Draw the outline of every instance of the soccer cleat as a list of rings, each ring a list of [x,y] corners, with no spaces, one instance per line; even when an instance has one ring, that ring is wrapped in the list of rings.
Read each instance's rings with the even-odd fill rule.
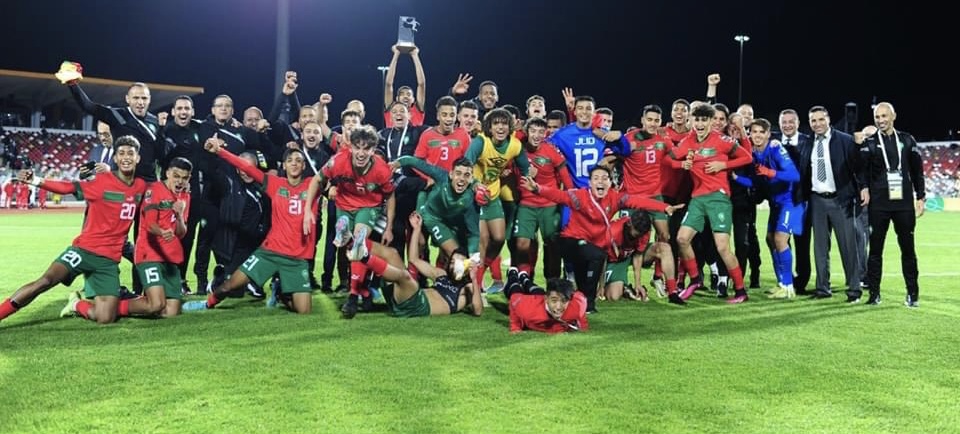
[[[701,288],[703,284],[702,278],[696,278],[691,281],[690,285],[683,290],[679,293],[679,297],[685,301],[689,299],[697,289]]]
[[[208,289],[207,287],[208,292],[211,292],[225,282],[227,277],[225,272],[225,268],[222,264],[218,264],[214,267],[213,274],[213,280],[209,284]]]
[[[515,282],[515,283],[519,283],[519,269],[515,267],[511,267],[508,269],[507,278],[507,283],[508,285]]]
[[[881,304],[881,297],[879,292],[875,292],[871,291],[869,295],[868,301],[865,303],[868,305],[877,305]]]
[[[680,305],[682,306],[688,304],[681,297],[678,291],[673,293],[670,293],[668,297],[668,302],[672,304]]]
[[[359,308],[358,304],[358,300],[359,296],[355,294],[349,295],[347,300],[341,308],[341,312],[344,319],[352,319],[357,313]]]
[[[460,261],[456,261],[453,265],[453,271],[454,277],[453,275],[454,280],[458,281],[463,279],[466,274],[469,267],[469,259],[465,259]]]
[[[371,312],[374,310],[373,301],[373,296],[369,297],[362,297],[361,303],[359,307],[359,312]]]
[[[208,309],[207,302],[206,300],[195,300],[191,301],[184,302],[181,306],[181,310],[185,312],[194,311],[200,311]]]
[[[485,291],[489,294],[494,294],[502,291],[504,287],[504,283],[501,281],[494,281],[491,285],[486,288]]]
[[[266,303],[266,307],[271,308],[275,308],[280,301],[281,287],[280,279],[276,278],[272,278],[270,285],[271,289],[271,294]]]
[[[919,301],[914,297],[909,294],[907,294],[904,304],[906,307],[911,308],[918,308],[919,306]]]
[[[188,296],[192,294],[192,292],[187,282],[186,281],[182,281],[181,288],[181,294],[185,296]]]
[[[718,283],[716,291],[717,297],[720,299],[724,299],[728,298],[728,290],[727,283],[722,281]]]
[[[69,294],[67,303],[61,311],[60,316],[61,318],[66,317],[74,316],[76,311],[75,310],[77,304],[81,299],[79,291],[71,291]]]
[[[715,273],[711,274],[710,284],[710,288],[713,290],[717,290],[719,282],[719,275]]]
[[[368,230],[366,226],[361,226],[358,230],[352,246],[347,253],[347,259],[351,261],[361,261],[369,255],[369,252],[366,246],[366,241],[368,234]]]
[[[726,301],[729,304],[739,304],[748,301],[749,298],[745,289],[739,289],[735,291],[734,297]]]
[[[655,288],[658,298],[667,298],[666,286],[663,280],[655,278],[651,280],[651,285]]]
[[[254,284],[251,282],[246,285],[246,292],[256,299],[261,300],[265,299],[266,295],[262,288],[258,285]]]
[[[346,216],[342,216],[336,221],[335,232],[335,237],[333,241],[334,246],[339,248],[345,246],[349,240],[351,236],[349,229],[349,218]]]
[[[850,304],[859,304],[861,297],[859,296],[848,296],[846,300],[845,299],[845,303]]]
[[[769,293],[768,298],[773,299],[791,299],[797,297],[793,289],[782,285],[770,290]]]
[[[121,300],[126,300],[133,299],[139,297],[136,293],[132,292],[125,286],[120,286],[118,293],[118,298]]]
[[[369,290],[371,294],[371,298],[373,303],[380,304],[386,304],[386,301],[384,297],[382,292],[377,288],[370,288]]]

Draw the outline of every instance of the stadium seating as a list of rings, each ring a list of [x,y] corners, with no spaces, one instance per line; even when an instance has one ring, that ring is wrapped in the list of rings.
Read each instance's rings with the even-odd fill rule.
[[[88,155],[95,143],[96,138],[92,133],[78,131],[74,133],[53,133],[42,131],[6,131],[0,141],[13,143],[22,155],[25,151],[28,158],[34,165],[35,170],[41,173],[45,173],[51,169],[58,169],[65,173],[75,173],[79,165],[86,161]]]

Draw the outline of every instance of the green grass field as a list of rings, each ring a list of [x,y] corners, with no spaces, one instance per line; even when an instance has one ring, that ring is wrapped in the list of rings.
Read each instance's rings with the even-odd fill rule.
[[[650,302],[601,302],[589,333],[551,336],[536,333],[508,334],[508,317],[492,308],[479,319],[459,314],[448,318],[397,319],[381,314],[362,314],[350,322],[340,319],[337,307],[341,300],[317,293],[313,315],[301,316],[264,308],[262,302],[229,299],[216,309],[165,320],[126,319],[103,327],[77,318],[57,318],[69,290],[58,286],[0,324],[0,433],[39,432],[238,432],[574,433],[641,432],[960,432],[960,333],[960,298],[956,291],[960,215],[943,213],[924,215],[917,230],[921,277],[921,307],[913,311],[902,306],[904,292],[894,236],[888,237],[882,306],[844,305],[841,291],[831,300],[767,301],[758,290],[744,306],[729,306],[703,294],[694,297],[690,306],[677,307],[655,298]],[[39,275],[79,231],[80,213],[1,213],[0,250],[6,258],[0,266],[0,299]],[[834,289],[841,283],[842,269],[834,248]],[[775,283],[764,253],[764,286]],[[124,262],[122,278],[129,280],[129,264]]]

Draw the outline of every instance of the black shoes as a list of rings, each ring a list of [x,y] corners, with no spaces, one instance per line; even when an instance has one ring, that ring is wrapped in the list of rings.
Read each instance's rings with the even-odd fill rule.
[[[877,305],[881,304],[881,297],[879,292],[877,291],[870,291],[870,294],[867,302],[865,303],[868,305]]]
[[[820,290],[816,290],[811,296],[811,298],[816,299],[822,299],[831,298],[833,294],[831,292]]]
[[[346,302],[341,309],[342,315],[344,319],[352,319],[357,313],[359,308],[358,304],[358,300],[359,296],[355,294],[350,294]]]

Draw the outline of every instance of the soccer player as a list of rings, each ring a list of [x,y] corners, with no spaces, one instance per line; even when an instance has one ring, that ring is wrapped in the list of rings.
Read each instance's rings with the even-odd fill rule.
[[[397,45],[391,47],[393,55],[385,76],[384,89],[384,116],[386,128],[392,128],[393,124],[389,109],[396,100],[408,108],[410,116],[409,124],[413,126],[423,125],[425,119],[424,106],[426,99],[426,83],[424,71],[419,55],[419,47],[414,47],[409,53],[414,64],[417,81],[417,90],[415,98],[412,89],[408,86],[402,86],[397,89],[396,99],[393,94],[394,82],[398,60],[401,54]]]
[[[141,205],[141,227],[137,238],[134,262],[144,288],[144,296],[118,301],[117,316],[122,317],[133,315],[158,315],[166,317],[179,315],[183,295],[181,291],[182,282],[178,266],[183,260],[184,252],[179,239],[186,234],[187,212],[190,200],[188,189],[193,168],[189,160],[177,156],[167,165],[165,181],[150,183],[147,188]],[[80,299],[80,292],[72,292],[67,305],[61,313],[62,317],[72,315],[76,312],[89,311],[94,305],[88,301]]]
[[[306,161],[300,149],[287,149],[284,154],[283,170],[287,174],[285,178],[265,173],[254,165],[222,148],[223,141],[214,136],[205,142],[205,149],[218,156],[262,185],[271,202],[271,226],[263,243],[228,280],[211,291],[206,301],[198,305],[188,302],[183,305],[183,310],[212,309],[234,291],[245,287],[251,281],[261,286],[276,273],[279,273],[283,296],[278,296],[289,308],[299,314],[306,314],[312,311],[311,288],[308,279],[307,260],[315,256],[314,231],[303,231],[304,226],[308,221],[312,228],[315,223],[311,205],[305,203],[308,199],[307,190],[311,183],[302,178]]]
[[[588,312],[596,312],[595,301],[599,282],[608,248],[619,249],[611,232],[611,218],[623,208],[632,208],[653,211],[661,211],[670,214],[684,205],[672,206],[649,198],[624,194],[612,189],[612,185],[610,169],[599,165],[590,170],[589,187],[563,191],[547,186],[540,186],[532,178],[524,177],[522,181],[525,188],[555,203],[565,205],[571,209],[570,223],[561,231],[561,237],[558,244],[564,256],[564,260],[573,265],[578,290],[586,295]]]
[[[458,312],[470,305],[472,315],[478,316],[482,314],[483,308],[480,289],[470,280],[471,273],[463,272],[459,279],[453,278],[454,261],[448,262],[447,270],[434,267],[420,258],[419,243],[410,242],[408,254],[410,265],[417,273],[435,281],[433,287],[421,288],[417,280],[410,272],[394,249],[366,241],[363,249],[351,249],[350,259],[364,263],[376,274],[381,276],[387,281],[394,283],[392,293],[385,295],[393,315],[399,317],[412,317],[448,315]],[[423,221],[418,213],[414,212],[409,219],[414,239],[420,238]]]
[[[805,209],[804,204],[794,202],[793,193],[800,179],[799,172],[789,155],[787,149],[778,142],[770,140],[771,124],[765,119],[759,118],[750,123],[749,128],[755,166],[756,178],[752,179],[735,174],[731,175],[735,181],[747,187],[756,186],[762,197],[767,199],[770,206],[766,241],[770,250],[779,287],[771,292],[770,298],[791,299],[796,297],[793,281],[793,257],[789,244],[790,236],[802,235]]]
[[[614,148],[612,152],[623,157],[623,191],[628,194],[652,198],[661,201],[666,201],[661,192],[661,173],[665,155],[673,146],[669,138],[660,134],[662,118],[662,109],[656,105],[648,105],[643,108],[640,128],[629,128]],[[654,249],[661,249],[665,244],[668,248],[671,237],[666,214],[656,212],[651,214],[656,233],[658,243],[654,245]],[[632,261],[637,289],[643,299],[646,295],[641,284],[641,274],[644,251],[639,249]],[[662,262],[657,262],[653,282],[660,297],[667,297],[667,288],[662,278]],[[662,252],[655,252],[655,256],[663,256]]]
[[[605,275],[605,296],[607,300],[616,301],[625,293],[624,284],[627,280],[627,269],[631,262],[637,267],[656,261],[662,263],[668,295],[665,295],[670,303],[682,305],[687,304],[680,297],[677,288],[675,275],[673,254],[669,244],[665,242],[659,242],[649,245],[652,212],[629,212],[627,216],[614,220],[611,224],[611,233],[613,242],[607,251],[608,259]],[[632,296],[628,294],[629,298],[642,301],[648,301],[645,291]]]
[[[729,196],[728,170],[749,164],[752,160],[750,152],[736,143],[732,138],[722,135],[711,128],[715,111],[709,104],[700,104],[693,111],[693,129],[695,133],[685,138],[670,153],[674,167],[681,167],[692,174],[694,185],[691,201],[677,236],[682,262],[692,282],[681,294],[681,298],[688,299],[694,291],[703,285],[691,241],[696,233],[702,231],[705,219],[709,220],[717,250],[735,286],[735,296],[727,301],[732,304],[741,303],[748,299],[741,270],[736,258],[729,248],[730,239],[732,205]]]
[[[414,157],[401,157],[391,165],[395,167],[413,167],[428,176],[435,186],[424,193],[422,203],[418,208],[418,213],[428,229],[429,236],[453,264],[462,264],[468,256],[473,257],[479,262],[480,252],[479,246],[480,234],[480,227],[476,200],[477,196],[485,196],[487,191],[474,181],[474,168],[472,163],[464,157],[455,161],[451,170],[447,173],[438,167],[429,165]],[[454,278],[459,279],[464,270],[458,268]],[[417,239],[411,238],[411,244]]]
[[[386,225],[381,240],[386,246],[391,242],[395,208],[394,186],[391,181],[393,172],[389,165],[379,156],[374,154],[379,140],[376,132],[371,126],[362,126],[352,130],[350,134],[350,148],[337,153],[321,170],[322,176],[314,177],[307,194],[308,204],[305,225],[313,219],[312,206],[323,181],[328,180],[337,190],[334,200],[337,214],[336,235],[333,244],[338,248],[346,247],[352,237],[354,250],[361,249],[380,217],[382,205],[386,202]],[[360,288],[366,278],[367,266],[359,260],[350,261],[350,294],[347,301],[341,308],[345,319],[353,319],[359,308],[359,298],[370,299],[369,289]],[[311,228],[304,227],[304,232],[309,234]],[[367,304],[365,310],[373,307]]]
[[[594,99],[589,96],[577,96],[574,108],[576,121],[561,128],[551,135],[549,139],[550,143],[554,144],[567,161],[567,167],[573,179],[575,188],[583,188],[589,185],[591,169],[601,160],[605,146],[605,142],[594,135],[594,130],[592,126],[595,104]]]
[[[452,170],[454,161],[465,155],[471,139],[466,129],[456,127],[457,113],[457,103],[452,97],[446,96],[439,99],[436,104],[437,116],[437,126],[431,128],[421,134],[414,155],[429,164],[437,166],[446,171]],[[432,183],[433,179],[427,179],[428,186]]]
[[[510,331],[513,335],[528,329],[552,334],[573,331],[589,331],[589,324],[586,315],[587,302],[583,294],[575,291],[571,282],[565,279],[548,279],[546,290],[535,285],[526,273],[518,273],[512,268],[508,274],[508,285],[505,291],[509,301]]]
[[[504,287],[498,257],[505,241],[506,229],[506,222],[502,203],[500,199],[501,187],[501,175],[511,162],[515,162],[522,176],[528,176],[529,163],[521,143],[513,134],[513,116],[505,109],[493,109],[485,117],[482,123],[482,133],[472,140],[465,157],[474,165],[474,175],[487,189],[489,193],[488,203],[480,208],[480,249],[484,256],[483,263],[478,269],[479,280],[482,284],[483,273],[489,266],[494,281],[486,292],[499,292]]]
[[[556,131],[563,127],[566,123],[567,115],[563,111],[559,110],[553,110],[547,115],[546,120],[547,125],[546,134],[547,139],[551,138]]]
[[[521,192],[514,230],[512,235],[516,240],[517,257],[513,258],[519,270],[532,276],[536,265],[537,248],[536,243],[538,229],[544,244],[544,251],[554,250],[560,215],[556,204],[537,195]],[[552,144],[545,142],[547,122],[540,118],[530,118],[526,124],[526,138],[524,145],[528,160],[532,166],[530,171],[534,180],[540,185],[558,188],[561,182],[566,188],[572,188],[573,182],[567,169],[565,159]],[[560,277],[559,260],[552,269],[544,262],[544,274],[548,279]]]
[[[463,129],[468,133],[471,138],[476,136],[480,131],[481,123],[478,121],[479,117],[479,108],[475,102],[468,100],[460,103],[457,118],[457,123],[458,127]]]
[[[28,171],[20,171],[19,180],[61,195],[74,194],[88,203],[84,224],[80,234],[73,242],[48,268],[40,278],[21,287],[9,298],[0,303],[0,321],[31,303],[39,295],[60,283],[70,284],[77,275],[84,274],[84,296],[94,299],[94,304],[77,313],[101,324],[112,323],[116,317],[119,298],[119,263],[126,238],[147,184],[135,176],[139,155],[139,142],[132,136],[122,136],[114,142],[114,158],[119,171],[101,173],[90,181],[72,182],[44,180]]]

